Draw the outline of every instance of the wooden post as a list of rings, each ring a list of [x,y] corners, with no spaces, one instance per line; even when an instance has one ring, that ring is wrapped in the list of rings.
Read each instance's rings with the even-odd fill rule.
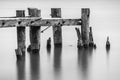
[[[30,47],[29,47],[31,51],[39,51],[40,47],[40,34],[41,26],[30,26]],[[40,13],[41,11],[35,8],[28,8],[29,16],[32,17],[40,17],[41,14]]]
[[[62,27],[61,29],[62,25],[59,21],[58,23],[54,24],[53,29],[53,36],[54,46],[62,46]],[[61,18],[61,8],[52,8],[51,10],[51,14],[52,18]]]
[[[18,48],[15,50],[16,52],[17,59],[21,57],[21,56],[25,54],[25,48],[26,50],[25,41],[25,26],[18,26],[17,28],[17,40]],[[16,13],[16,17],[25,17],[25,11],[23,10],[17,10]],[[20,24],[18,21],[18,25]]]
[[[90,13],[90,9],[88,8],[82,8],[81,13],[82,13],[81,17],[82,21],[81,28],[82,39],[84,47],[88,47],[89,45],[89,21]]]
[[[92,47],[94,46],[93,36],[92,31],[92,27],[88,28],[90,29],[89,36],[89,46]]]
[[[79,28],[75,28],[77,35],[78,39],[77,44],[78,49],[79,48],[83,47],[82,38]]]
[[[61,18],[61,8],[51,8],[51,14],[52,18]]]
[[[47,48],[51,48],[51,38],[49,36],[49,39],[47,41]]]

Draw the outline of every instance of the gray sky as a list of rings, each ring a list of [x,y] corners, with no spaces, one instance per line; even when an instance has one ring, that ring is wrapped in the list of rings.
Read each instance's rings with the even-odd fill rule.
[[[91,12],[90,17],[90,25],[93,26],[93,32],[98,33],[93,35],[98,36],[100,36],[105,35],[105,36],[109,35],[113,35],[113,37],[117,37],[116,34],[118,34],[119,30],[120,30],[119,25],[120,27],[120,1],[118,0],[0,0],[0,16],[14,16],[16,15],[15,10],[21,9],[26,10],[26,17],[27,15],[27,8],[29,7],[33,7],[41,9],[41,12],[42,18],[50,18],[50,8],[56,8],[54,7],[62,8],[62,17],[65,18],[80,18],[81,16],[81,8],[90,8]],[[114,36],[113,34],[114,32]]]

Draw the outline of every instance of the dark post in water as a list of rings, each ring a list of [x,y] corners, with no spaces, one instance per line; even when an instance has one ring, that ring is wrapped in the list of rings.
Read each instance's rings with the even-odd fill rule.
[[[81,32],[83,44],[84,47],[88,47],[89,45],[89,21],[90,13],[90,9],[88,8],[82,8],[81,13],[82,13],[81,18],[82,22],[81,27]]]
[[[19,47],[15,50],[16,52],[17,59],[21,57],[21,56],[25,54],[25,48],[26,50],[25,41],[25,26],[17,26],[17,42],[18,46],[16,47]],[[16,17],[25,17],[25,11],[23,10],[16,10]],[[20,21],[18,21],[18,25],[19,25],[23,22]]]
[[[77,35],[78,38],[77,43],[77,47],[79,48],[83,47],[82,38],[80,31],[80,29],[79,28],[75,28]]]
[[[39,51],[40,49],[40,34],[41,26],[30,26],[30,46],[29,47],[31,51]],[[40,15],[40,10],[39,10],[36,8],[28,8],[28,12],[30,17],[40,17],[41,13]]]
[[[94,46],[94,43],[92,31],[92,27],[88,28],[90,29],[89,36],[89,46],[92,47]]]
[[[62,28],[62,23],[59,22],[59,23],[54,24],[53,29],[53,36],[54,46],[62,46],[62,30],[61,26]],[[52,8],[51,11],[51,17],[54,18],[61,18],[61,8]]]

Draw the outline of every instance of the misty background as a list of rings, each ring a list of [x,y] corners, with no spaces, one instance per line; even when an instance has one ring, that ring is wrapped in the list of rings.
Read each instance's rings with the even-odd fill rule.
[[[84,57],[83,62],[84,63],[84,58],[86,63],[85,64],[88,67],[85,67],[85,74],[84,72],[84,68],[81,68],[81,66],[77,65],[77,60],[79,63],[79,59],[76,44],[77,46],[77,35],[75,31],[75,27],[81,27],[79,26],[63,26],[62,28],[63,42],[63,47],[62,54],[59,61],[61,61],[60,73],[58,74],[55,73],[54,74],[54,69],[52,65],[54,64],[54,51],[52,47],[50,56],[47,54],[46,47],[46,41],[48,38],[53,36],[52,31],[52,27],[47,30],[43,33],[41,33],[41,40],[40,61],[38,60],[40,71],[41,72],[37,75],[41,75],[40,79],[45,80],[54,80],[58,79],[67,80],[69,79],[74,80],[72,79],[78,80],[82,78],[82,80],[119,80],[120,78],[119,73],[120,75],[120,56],[119,52],[120,46],[119,44],[120,40],[120,1],[118,0],[0,0],[0,17],[5,17],[16,16],[16,10],[25,10],[26,16],[28,16],[28,13],[27,8],[36,8],[41,9],[41,15],[42,19],[51,18],[50,13],[51,15],[51,8],[61,8],[62,12],[62,18],[81,18],[81,8],[90,8],[90,25],[91,27],[92,25],[94,42],[96,43],[97,47],[97,49],[93,51],[92,56],[88,55]],[[16,77],[19,76],[19,67],[16,67],[16,59],[15,50],[17,47],[17,39],[16,28],[0,28],[0,80],[16,80]],[[30,80],[31,75],[30,68],[31,70],[30,65],[32,62],[30,64],[30,55],[26,53],[25,72],[27,79],[28,80]],[[110,53],[106,54],[105,46],[107,38],[107,36],[109,36],[111,45]],[[26,30],[26,48],[30,44],[29,39],[29,27],[27,27]],[[46,27],[41,27],[41,31],[42,30]],[[63,74],[59,75],[61,73]],[[20,80],[19,77],[18,80]],[[52,42],[53,44],[53,39]]]

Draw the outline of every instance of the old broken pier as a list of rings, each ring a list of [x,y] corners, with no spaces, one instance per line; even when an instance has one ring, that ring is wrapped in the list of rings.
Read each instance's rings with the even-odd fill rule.
[[[92,27],[89,26],[90,10],[89,8],[82,8],[81,11],[81,18],[75,19],[65,19],[61,18],[61,8],[51,8],[51,19],[42,19],[41,16],[41,11],[39,9],[35,8],[28,8],[28,12],[29,16],[25,16],[25,11],[23,10],[17,10],[16,12],[16,16],[14,17],[6,17],[9,19],[4,19],[5,17],[4,18],[0,20],[0,28],[11,27],[16,27],[17,29],[17,40],[18,48],[16,49],[16,53],[17,57],[22,56],[23,56],[26,50],[25,41],[25,29],[28,25],[30,28],[30,44],[28,48],[29,51],[39,51],[40,49],[40,34],[51,26],[52,26],[53,30],[53,36],[54,46],[62,46],[62,26],[81,26],[77,28],[75,28],[77,34],[78,40],[77,44],[78,48],[85,47],[85,48],[89,47],[93,47],[94,45],[93,37],[92,32]],[[41,26],[48,26],[45,30],[41,31]],[[51,45],[50,41],[48,41],[49,46]]]

